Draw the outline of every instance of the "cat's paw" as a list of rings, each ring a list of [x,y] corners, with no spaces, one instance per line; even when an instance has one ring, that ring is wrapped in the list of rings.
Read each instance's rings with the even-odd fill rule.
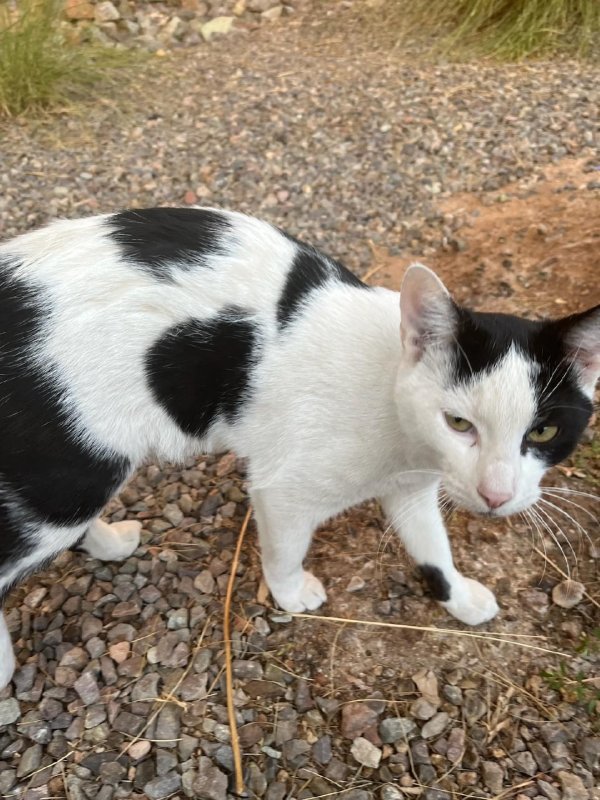
[[[6,687],[10,683],[16,666],[12,642],[2,614],[0,611],[0,691]]]
[[[472,626],[478,625],[488,621],[495,617],[499,610],[494,594],[482,584],[475,580],[460,576],[460,580],[452,584],[450,600],[442,603],[443,607],[453,616],[465,624]]]
[[[139,545],[142,525],[138,520],[125,520],[109,524],[97,519],[90,527],[81,546],[91,557],[106,561],[121,561],[132,555]]]
[[[280,587],[276,589],[271,588],[271,592],[278,605],[283,609],[290,612],[296,612],[311,611],[317,609],[326,599],[326,592],[320,580],[311,573],[307,571],[303,571],[301,579],[298,582],[298,586],[292,586],[288,585],[284,588]]]

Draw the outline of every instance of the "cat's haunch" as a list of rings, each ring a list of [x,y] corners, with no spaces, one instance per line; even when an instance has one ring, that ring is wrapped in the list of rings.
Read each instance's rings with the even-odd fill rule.
[[[326,519],[368,498],[377,497],[437,598],[451,614],[471,626],[490,620],[499,610],[492,592],[456,571],[438,502],[440,492],[470,511],[496,516],[527,509],[540,499],[540,480],[546,469],[571,453],[590,418],[594,387],[600,371],[600,308],[547,323],[492,313],[475,313],[456,304],[435,273],[417,264],[408,270],[400,293],[366,286],[341,264],[266,223],[237,213],[211,209],[155,208],[59,222],[2,244],[0,255],[0,601],[17,582],[67,548],[78,546],[96,559],[126,559],[138,547],[140,523],[129,521],[108,525],[97,516],[139,466],[153,458],[177,463],[200,453],[231,450],[248,459],[250,493],[258,528],[265,578],[276,601],[287,610],[315,609],[327,598],[322,583],[302,566],[314,529]],[[0,689],[10,681],[15,664],[9,633],[0,613]]]

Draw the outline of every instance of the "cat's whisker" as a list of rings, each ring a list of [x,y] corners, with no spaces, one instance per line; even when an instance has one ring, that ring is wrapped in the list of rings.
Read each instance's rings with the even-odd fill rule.
[[[564,509],[548,500],[541,498],[539,502],[544,504],[552,508],[560,513],[571,522],[575,525],[577,529],[587,540],[592,545],[592,540],[587,530],[570,514]]]
[[[532,516],[531,518],[536,520],[540,527],[540,534],[543,541],[543,532],[546,531],[561,553],[565,564],[567,574],[570,576],[570,566],[564,550],[561,545],[555,534],[549,525],[547,519],[541,516],[540,509],[532,507],[529,510]],[[555,523],[554,519],[550,518],[554,525]],[[545,543],[544,541],[544,552],[546,552]]]
[[[558,537],[551,528],[549,522],[555,526],[557,533],[561,534],[568,546],[572,554],[576,566],[578,559],[572,544],[560,525],[540,504],[543,501],[539,500],[535,507],[535,512],[543,526],[559,549],[565,562],[567,572],[570,578],[570,566],[565,551],[562,546]]]
[[[544,490],[542,493],[543,496],[549,496],[558,500],[568,503],[573,506],[579,509],[584,513],[590,517],[596,524],[600,521],[597,515],[594,514],[586,508],[580,504],[569,498],[555,493],[550,491]]]
[[[552,486],[542,486],[542,491],[553,490],[551,491],[567,494],[575,495],[583,497],[587,497],[596,501],[600,501],[600,496],[589,492],[584,492],[579,490],[575,490],[567,487],[556,486],[550,485]]]
[[[547,563],[547,554],[545,540],[542,532],[540,529],[539,525],[532,514],[531,514],[527,508],[521,515],[530,526],[532,542],[532,549],[535,550],[535,534],[537,533],[545,556],[543,570],[540,580],[541,582],[545,575]]]

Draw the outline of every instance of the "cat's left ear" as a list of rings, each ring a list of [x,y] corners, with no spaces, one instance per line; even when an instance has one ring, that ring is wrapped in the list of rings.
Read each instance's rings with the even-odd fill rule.
[[[446,287],[433,271],[419,263],[409,267],[403,279],[400,295],[401,325],[401,337],[404,350],[414,363],[420,360],[427,347],[444,346],[453,338],[456,321],[456,308]]]
[[[568,356],[575,364],[582,387],[588,395],[593,396],[596,383],[600,377],[600,304],[584,312],[567,317],[558,323],[561,334],[566,344]]]

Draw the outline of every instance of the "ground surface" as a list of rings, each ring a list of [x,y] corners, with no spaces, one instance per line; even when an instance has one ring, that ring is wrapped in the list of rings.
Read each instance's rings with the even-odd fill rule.
[[[119,96],[49,121],[13,125],[3,130],[0,219],[6,237],[58,215],[75,215],[128,206],[198,201],[240,208],[266,217],[342,258],[359,273],[375,269],[370,281],[396,287],[407,264],[416,257],[435,267],[459,300],[479,308],[547,314],[567,313],[600,302],[600,160],[597,152],[599,93],[596,72],[573,64],[512,67],[438,65],[369,50],[358,29],[315,16],[153,62]],[[555,542],[545,533],[543,544],[520,518],[497,523],[456,514],[449,519],[457,562],[466,573],[495,588],[503,611],[482,633],[543,635],[520,641],[564,653],[562,657],[500,642],[439,633],[291,618],[272,609],[262,587],[254,533],[251,527],[238,572],[234,600],[236,698],[249,794],[275,800],[341,795],[348,800],[520,796],[565,800],[596,800],[600,746],[597,727],[598,527],[595,517],[600,470],[597,434],[590,430],[577,454],[549,477],[549,483],[581,492],[561,504],[575,521],[555,512]],[[21,669],[0,702],[11,723],[0,727],[0,796],[91,798],[226,797],[232,767],[223,686],[222,605],[232,552],[246,507],[243,466],[227,455],[176,468],[149,466],[108,509],[107,518],[144,520],[143,546],[123,565],[106,565],[70,553],[13,593],[6,609]],[[348,513],[319,531],[309,560],[330,591],[323,615],[466,631],[425,596],[422,584],[372,505]],[[584,583],[588,594],[570,611],[552,604],[551,590],[562,578],[556,566]]]

